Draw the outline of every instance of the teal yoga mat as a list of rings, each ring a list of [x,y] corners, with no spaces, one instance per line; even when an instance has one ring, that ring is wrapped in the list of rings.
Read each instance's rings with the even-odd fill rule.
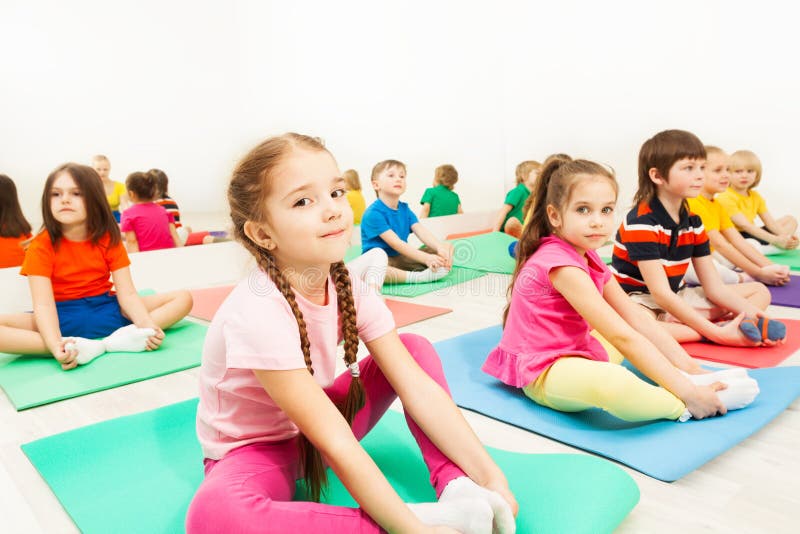
[[[427,283],[405,284],[384,284],[382,291],[383,295],[390,296],[413,297],[432,292],[445,289],[486,275],[486,272],[458,267],[453,267],[448,275],[441,279],[434,282]]]
[[[750,370],[749,374],[758,381],[761,392],[754,402],[745,409],[733,411],[722,417],[680,423],[664,420],[630,424],[597,408],[575,413],[564,413],[541,406],[526,397],[519,389],[508,386],[480,370],[487,355],[499,342],[502,332],[501,326],[494,326],[433,344],[440,356],[454,401],[460,406],[562,442],[618,461],[659,480],[672,481],[680,478],[736,445],[775,418],[800,395],[800,367],[784,367]]]
[[[156,351],[137,353],[110,353],[100,357],[88,364],[68,371],[63,371],[57,361],[51,356],[20,356],[0,353],[0,386],[18,411],[147,379],[198,366],[200,362],[202,348],[207,327],[185,320],[165,331],[166,336],[160,348]]]
[[[790,250],[784,251],[778,254],[770,255],[768,257],[772,262],[789,266],[793,270],[800,270],[800,250],[794,249],[796,250]]]
[[[196,399],[85,427],[25,444],[21,447],[83,534],[106,533],[182,533],[187,508],[203,476],[201,451],[195,435]],[[555,454],[530,455],[490,449],[490,453],[509,478],[510,486],[520,504],[517,533],[594,533],[611,532],[639,501],[639,489],[629,475],[612,463],[587,455]],[[390,410],[362,443],[403,499],[410,502],[423,502],[435,499],[422,458],[400,414]],[[333,473],[326,502],[353,507],[354,502]]]
[[[486,272],[505,274],[512,274],[515,268],[516,260],[509,255],[509,245],[518,239],[501,232],[491,232],[453,241],[454,249],[453,263],[455,266],[473,269]]]

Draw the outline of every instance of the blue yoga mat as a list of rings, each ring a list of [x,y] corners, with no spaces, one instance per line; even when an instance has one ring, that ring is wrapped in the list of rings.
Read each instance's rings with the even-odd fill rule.
[[[444,364],[445,372],[454,400],[462,407],[620,462],[657,479],[670,482],[679,479],[735,445],[761,428],[785,409],[800,393],[800,367],[783,367],[748,370],[749,374],[759,382],[761,393],[748,408],[727,413],[724,417],[681,423],[666,420],[640,423],[625,422],[599,409],[592,409],[577,413],[560,412],[535,404],[518,389],[507,386],[480,369],[487,355],[499,342],[502,331],[501,326],[494,326],[434,344]]]

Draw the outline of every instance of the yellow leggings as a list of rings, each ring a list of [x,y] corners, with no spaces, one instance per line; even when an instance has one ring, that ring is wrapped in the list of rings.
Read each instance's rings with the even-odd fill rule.
[[[561,357],[534,381],[523,388],[524,393],[537,403],[560,411],[575,412],[598,407],[623,420],[633,422],[661,419],[675,420],[683,414],[686,408],[684,403],[667,390],[647,383],[619,364],[623,358],[619,351],[600,336],[595,334],[609,354],[610,362],[601,362],[579,357]]]

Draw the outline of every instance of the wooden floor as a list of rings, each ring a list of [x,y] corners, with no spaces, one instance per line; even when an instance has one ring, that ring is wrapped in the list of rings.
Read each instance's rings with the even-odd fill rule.
[[[679,532],[737,532],[794,533],[799,531],[800,509],[800,400],[796,400],[786,411],[753,436],[679,481],[668,483],[657,481],[621,465],[638,483],[642,499],[617,530],[624,533]],[[17,413],[5,396],[0,393],[0,533],[72,533],[78,531],[19,447],[29,441],[101,421],[156,408],[197,396],[197,368]],[[234,242],[207,246],[134,255],[133,273],[137,287],[164,290],[219,285],[233,282],[248,270],[247,258]],[[414,302],[452,308],[454,312],[407,327],[401,331],[415,332],[436,341],[499,323],[510,276],[490,275],[444,292],[420,296]],[[464,412],[485,445],[528,453],[587,453],[471,412]],[[7,273],[0,277],[1,294],[19,290],[18,283]],[[800,309],[773,307],[774,316],[800,318]],[[782,365],[800,365],[800,354],[796,353]],[[536,484],[534,472],[530,480]]]

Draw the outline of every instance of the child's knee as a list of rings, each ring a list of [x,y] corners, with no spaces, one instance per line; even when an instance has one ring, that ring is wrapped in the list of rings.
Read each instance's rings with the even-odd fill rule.
[[[190,292],[186,290],[179,290],[174,293],[174,297],[176,301],[180,306],[181,309],[184,313],[184,315],[188,314],[193,306],[193,298]]]
[[[441,362],[432,344],[426,338],[416,334],[404,333],[399,335],[402,342],[414,360],[425,370],[430,374],[431,369],[441,370]]]

